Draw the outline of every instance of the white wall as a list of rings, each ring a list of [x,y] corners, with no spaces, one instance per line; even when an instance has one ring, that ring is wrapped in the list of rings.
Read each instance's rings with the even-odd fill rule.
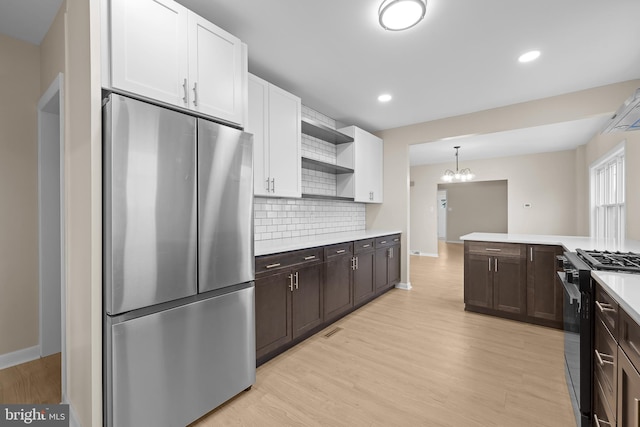
[[[545,234],[575,235],[577,230],[575,217],[577,212],[573,196],[576,191],[575,183],[576,167],[575,152],[572,150],[566,151],[493,159],[466,161],[464,166],[470,168],[476,175],[475,181],[508,180],[508,233]],[[440,178],[448,164],[414,166],[410,170],[411,180],[415,182],[411,195],[411,233],[412,249],[428,253],[437,253],[437,218],[436,213],[437,189]],[[524,203],[530,203],[532,208],[523,208]]]

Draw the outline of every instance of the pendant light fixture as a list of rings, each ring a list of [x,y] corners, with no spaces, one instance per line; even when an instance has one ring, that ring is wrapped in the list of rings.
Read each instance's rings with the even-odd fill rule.
[[[446,170],[441,178],[443,180],[448,182],[457,181],[468,181],[474,178],[475,176],[468,167],[461,170],[459,170],[458,165],[458,158],[459,154],[458,153],[460,146],[455,146],[456,168],[455,173],[449,169]]]
[[[378,12],[380,25],[386,30],[397,31],[408,29],[414,26],[424,18],[426,11],[426,0],[384,0],[381,5]]]

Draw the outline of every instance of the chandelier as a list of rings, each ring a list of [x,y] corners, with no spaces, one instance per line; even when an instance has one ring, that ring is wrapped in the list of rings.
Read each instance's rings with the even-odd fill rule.
[[[474,178],[475,176],[468,167],[461,170],[459,170],[458,165],[458,155],[459,157],[458,151],[461,146],[455,146],[454,149],[456,150],[455,154],[456,160],[456,168],[455,173],[449,169],[446,170],[441,178],[443,180],[448,182],[457,181],[468,181]]]

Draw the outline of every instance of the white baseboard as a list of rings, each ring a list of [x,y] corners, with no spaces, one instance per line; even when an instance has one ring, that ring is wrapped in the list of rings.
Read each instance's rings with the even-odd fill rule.
[[[0,355],[0,369],[2,369],[10,367],[37,359],[40,357],[40,345],[35,346],[8,353]]]
[[[415,250],[411,250],[410,253],[410,255],[422,256],[433,257],[437,257],[440,256],[436,253],[428,253]]]
[[[397,284],[396,283],[395,288],[405,290],[411,290],[412,288],[412,286],[410,282],[404,283],[405,282],[401,282]]]

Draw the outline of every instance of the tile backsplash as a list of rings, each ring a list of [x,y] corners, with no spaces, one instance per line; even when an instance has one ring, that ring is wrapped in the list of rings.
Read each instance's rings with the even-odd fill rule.
[[[314,199],[296,199],[258,197],[254,198],[254,211],[255,241],[311,236],[329,233],[364,230],[366,226],[366,213],[365,204],[345,201]],[[336,178],[334,174],[302,168],[302,193],[330,196],[336,196]],[[302,139],[302,156],[312,159],[334,164],[336,163],[336,146],[328,142],[303,134]],[[336,121],[310,108],[302,105],[302,116],[315,120],[335,129]]]
[[[295,199],[254,197],[254,215],[255,241],[311,236],[329,233],[364,230],[366,226],[365,204],[343,201],[308,199]]]

